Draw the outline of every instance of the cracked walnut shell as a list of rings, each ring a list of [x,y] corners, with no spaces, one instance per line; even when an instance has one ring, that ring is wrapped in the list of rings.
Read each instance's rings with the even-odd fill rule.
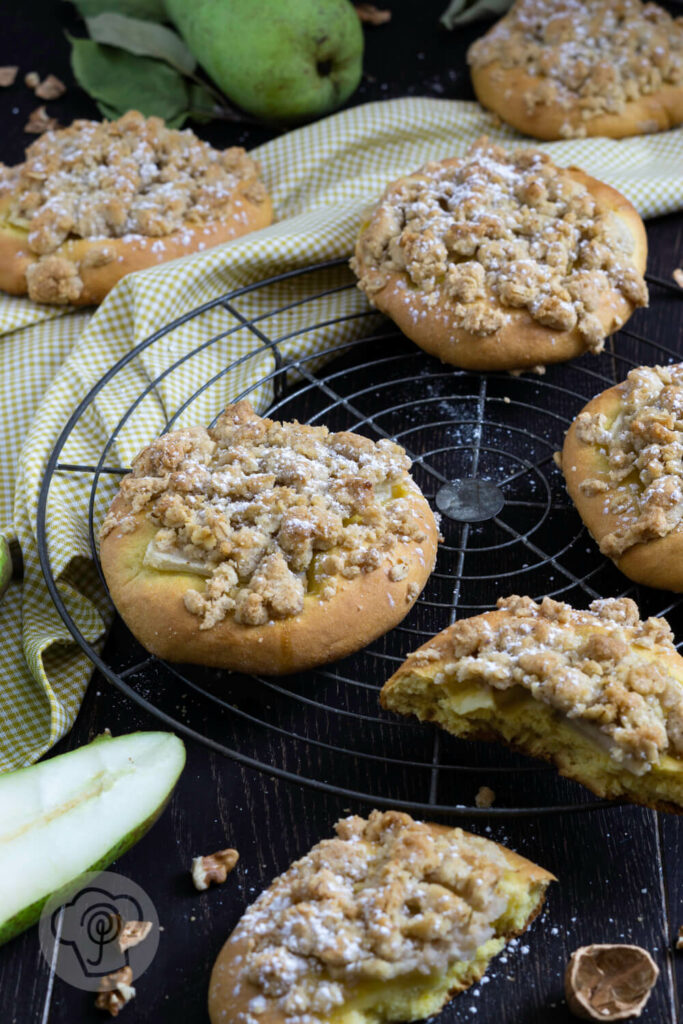
[[[433,512],[409,473],[410,463],[402,447],[387,440],[374,441],[358,434],[260,418],[245,401],[227,407],[213,428],[194,427],[171,432],[154,441],[136,457],[102,526],[100,553],[102,566],[114,603],[136,637],[149,651],[163,658],[249,672],[284,674],[319,665],[355,652],[403,620],[428,579],[436,558],[437,528]]]
[[[602,1021],[615,1021],[640,1016],[659,975],[659,969],[648,952],[639,946],[624,944],[593,944],[575,950],[572,954],[565,973],[565,991],[568,1004],[571,1012],[582,1019]]]
[[[586,351],[601,352],[606,337],[621,327],[636,307],[648,304],[644,277],[647,249],[646,231],[637,212],[622,195],[576,168],[557,168],[546,154],[529,148],[509,152],[483,139],[464,156],[431,163],[391,184],[361,230],[351,265],[371,303],[394,320],[404,334],[429,353],[457,367],[481,370],[521,370],[570,359]]]

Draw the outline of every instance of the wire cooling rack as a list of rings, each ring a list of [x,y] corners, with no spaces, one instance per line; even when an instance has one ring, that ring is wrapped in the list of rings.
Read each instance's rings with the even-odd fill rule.
[[[75,410],[55,446],[41,487],[38,517],[38,550],[50,593],[69,630],[100,672],[126,695],[170,727],[251,767],[348,798],[420,812],[498,817],[583,810],[601,806],[582,786],[558,778],[555,770],[492,745],[462,742],[439,730],[383,712],[378,705],[379,688],[410,651],[455,620],[491,608],[498,597],[515,593],[553,597],[583,607],[599,596],[633,596],[644,614],[667,615],[676,634],[683,637],[681,599],[630,584],[598,551],[571,504],[553,457],[570,422],[590,397],[623,378],[634,365],[675,362],[681,356],[645,334],[650,314],[640,311],[600,354],[550,368],[543,375],[480,374],[453,369],[427,356],[367,306],[340,259],[247,285],[186,314],[137,345],[102,377]],[[414,476],[433,506],[441,510],[443,538],[435,570],[415,606],[399,626],[361,652],[338,663],[286,679],[248,676],[165,662],[146,653],[117,617],[103,654],[87,640],[72,615],[53,572],[48,536],[53,512],[50,497],[58,480],[76,480],[93,560],[99,566],[96,537],[115,482],[126,470],[116,452],[139,449],[139,411],[151,401],[161,417],[158,433],[183,423],[215,420],[227,402],[245,397],[268,402],[268,415],[395,439],[411,454]],[[661,310],[669,338],[680,338],[683,306],[674,286],[651,276],[651,304]],[[66,456],[83,424],[104,418],[108,424],[97,460],[73,461]],[[240,356],[204,377],[197,391],[187,381],[199,379],[192,362],[246,336]],[[490,810],[474,807],[475,793],[483,784],[495,789],[496,803]],[[109,429],[107,396],[116,393],[117,422]],[[324,361],[309,340],[326,338]]]

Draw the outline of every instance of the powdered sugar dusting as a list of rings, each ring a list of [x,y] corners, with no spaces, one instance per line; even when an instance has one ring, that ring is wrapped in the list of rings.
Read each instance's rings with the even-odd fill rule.
[[[614,329],[614,313],[604,315],[617,298],[636,305],[647,304],[647,288],[634,263],[635,241],[628,226],[569,173],[554,166],[546,154],[533,150],[507,151],[482,141],[466,157],[425,165],[420,171],[390,186],[359,240],[352,265],[360,277],[360,287],[381,307],[383,287],[396,278],[400,296],[414,323],[438,320],[481,337],[492,335],[508,322],[510,310],[525,309],[540,325],[564,332],[576,331],[588,348],[600,352],[607,332]]]
[[[410,462],[401,447],[387,440],[373,441],[356,433],[330,433],[327,429],[258,418],[247,401],[228,407],[211,431],[194,428],[165,435],[138,455],[120,489],[125,499],[124,512],[109,513],[101,531],[104,538],[116,526],[134,529],[134,516],[141,511],[159,528],[146,554],[146,563],[157,569],[200,573],[208,579],[204,593],[190,588],[184,598],[187,609],[201,619],[201,629],[209,629],[229,614],[246,625],[258,625],[301,613],[306,593],[316,593],[323,601],[335,596],[338,578],[351,579],[385,564],[389,580],[404,578],[403,562],[391,556],[397,542],[422,544],[427,538],[428,505],[414,502],[420,493],[408,473]]]
[[[505,69],[517,68],[536,80],[523,96],[529,117],[540,107],[550,105],[563,109],[566,113],[562,134],[568,137],[586,136],[586,121],[603,114],[621,115],[629,102],[654,93],[666,86],[683,86],[683,21],[654,3],[643,4],[640,0],[517,0],[510,12],[469,48],[468,61],[475,68],[484,68],[496,61]]]

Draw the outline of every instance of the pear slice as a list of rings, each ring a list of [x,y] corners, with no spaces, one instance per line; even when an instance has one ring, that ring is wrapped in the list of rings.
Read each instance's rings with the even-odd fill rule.
[[[87,745],[27,768],[0,776],[0,945],[36,921],[46,900],[87,871],[103,869],[141,838],[163,810],[186,762],[183,741],[169,732],[139,732],[114,739],[105,734]]]

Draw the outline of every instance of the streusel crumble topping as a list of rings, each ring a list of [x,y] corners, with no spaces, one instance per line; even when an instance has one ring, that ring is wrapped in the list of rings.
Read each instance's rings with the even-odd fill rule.
[[[257,417],[246,400],[228,407],[212,429],[190,428],[160,437],[134,460],[131,471],[120,487],[130,506],[128,511],[108,514],[101,531],[104,537],[117,525],[133,531],[136,514],[142,511],[159,528],[145,555],[145,563],[155,568],[199,573],[207,578],[206,591],[189,590],[184,597],[186,608],[201,619],[200,629],[209,629],[228,615],[251,626],[301,613],[307,592],[315,592],[322,601],[335,596],[338,577],[350,579],[378,568],[398,541],[421,543],[428,536],[409,499],[419,493],[408,474],[410,462],[401,446],[387,440],[376,441],[350,432],[330,433],[326,427],[277,422]],[[392,580],[407,575],[407,567],[400,559],[391,566]]]
[[[586,136],[586,120],[604,114],[621,114],[628,102],[653,93],[666,85],[683,86],[683,17],[674,18],[657,4],[631,0],[517,0],[510,12],[468,50],[468,62],[477,69],[498,61],[504,69],[519,68],[537,80],[535,86],[525,93],[524,98],[529,115],[541,104],[556,105],[568,110],[562,133],[567,137]]]
[[[345,1000],[345,992],[362,981],[387,981],[415,971],[426,974],[472,958],[477,948],[495,935],[495,922],[506,909],[508,899],[501,884],[508,866],[503,853],[491,842],[454,829],[446,834],[435,834],[429,827],[402,813],[372,811],[368,820],[353,815],[336,824],[337,837],[318,843],[269,887],[246,912],[232,937],[248,940],[248,949],[237,978],[247,980],[261,992],[248,1003],[252,1021],[267,1010],[295,1024],[317,1024]],[[237,1015],[235,1021],[247,1021],[247,1013]],[[234,993],[239,996],[240,979]]]
[[[581,413],[577,419],[576,435],[581,442],[597,445],[609,466],[601,478],[588,478],[579,485],[583,493],[592,495],[604,493],[604,511],[617,515],[617,528],[601,539],[600,548],[608,557],[617,558],[632,545],[665,536],[680,527],[683,516],[683,363],[670,366],[640,367],[630,371],[621,393],[619,413],[613,423],[602,413]]]
[[[45,133],[27,149],[25,162],[12,168],[0,165],[0,196],[12,193],[5,221],[27,231],[27,250],[43,259],[28,269],[29,280],[50,271],[61,275],[73,293],[66,298],[76,299],[80,293],[77,265],[53,253],[69,238],[98,239],[103,243],[90,254],[91,265],[106,265],[117,257],[105,240],[115,238],[154,237],[163,252],[163,237],[184,229],[188,235],[224,218],[238,182],[254,179],[247,192],[251,202],[262,203],[267,194],[258,179],[258,166],[240,146],[218,151],[189,131],[167,129],[162,119],[130,111],[115,122],[78,120],[67,128]],[[245,215],[239,198],[230,216]]]
[[[437,658],[446,660],[442,670],[437,671],[434,681],[441,686],[454,678],[460,683],[484,684],[501,691],[519,685],[582,727],[593,727],[608,740],[611,755],[637,774],[647,770],[665,754],[683,757],[683,685],[668,672],[667,666],[652,655],[675,653],[671,631],[665,619],[651,618],[641,622],[636,604],[628,598],[595,600],[585,612],[546,597],[539,604],[527,597],[514,596],[499,600],[496,606],[507,614],[494,629],[483,617],[460,621],[448,633],[448,652],[434,651]],[[430,647],[411,656],[412,664],[429,662],[433,656]]]
[[[431,163],[388,190],[359,241],[359,261],[351,261],[360,278],[360,286],[371,299],[395,273],[406,275],[402,283],[406,300],[413,305],[413,318],[444,315],[436,307],[441,298],[447,301],[449,322],[478,336],[490,335],[505,325],[509,309],[525,309],[540,324],[563,332],[577,329],[589,349],[600,352],[607,332],[596,312],[620,293],[637,306],[647,304],[646,284],[632,261],[635,241],[615,215],[601,206],[587,190],[540,151],[525,149],[510,153],[483,140],[454,164]]]

